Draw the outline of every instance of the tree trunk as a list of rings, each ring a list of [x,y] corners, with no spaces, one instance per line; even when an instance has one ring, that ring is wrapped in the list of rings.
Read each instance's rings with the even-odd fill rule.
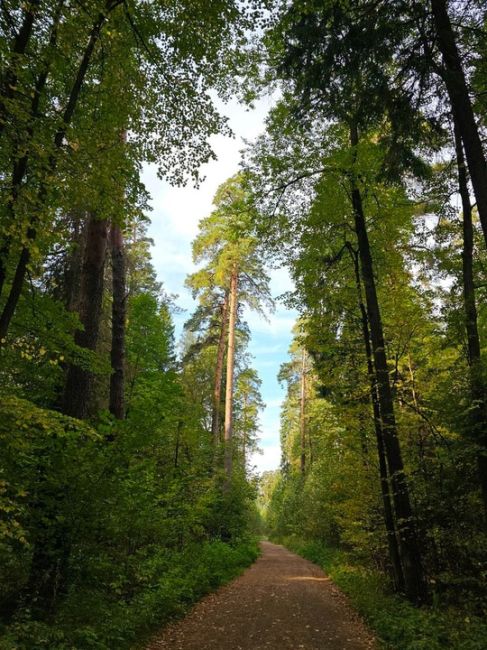
[[[442,56],[444,69],[442,75],[446,86],[453,112],[458,118],[458,127],[465,150],[466,157],[486,245],[487,247],[487,164],[474,114],[460,55],[456,43],[455,36],[448,13],[446,0],[431,0],[431,5],[438,46]]]
[[[111,413],[118,419],[124,419],[124,377],[125,343],[126,299],[126,269],[122,230],[118,224],[112,223],[110,231],[110,239],[112,270],[112,328],[111,351],[111,367],[109,408]]]
[[[389,559],[391,564],[392,576],[396,591],[403,592],[405,587],[404,578],[401,562],[393,508],[391,497],[391,490],[384,446],[379,403],[377,391],[370,338],[369,321],[365,305],[363,300],[358,255],[350,246],[351,255],[353,260],[359,309],[361,317],[361,325],[367,364],[367,369],[370,388],[370,396],[373,412],[374,427],[378,454],[380,483],[383,506],[385,527],[387,536]]]
[[[83,228],[83,215],[79,212],[72,212],[69,216],[72,223],[72,249],[68,255],[64,270],[63,292],[61,297],[68,311],[77,311],[79,307],[79,300],[82,262],[84,257],[85,246],[86,228]]]
[[[243,416],[242,429],[243,433],[242,438],[242,465],[244,472],[246,472],[247,456],[247,428],[248,424],[247,420],[248,404],[248,393],[246,392],[244,393]]]
[[[220,442],[220,423],[221,401],[223,370],[225,352],[225,348],[228,326],[228,292],[226,292],[221,307],[221,320],[214,379],[213,396],[212,419],[211,429],[215,448]]]
[[[89,350],[95,350],[98,341],[99,327],[101,318],[104,281],[104,268],[106,255],[108,226],[106,220],[98,220],[91,213],[88,217],[85,255],[82,266],[79,316],[83,329],[76,332],[75,339],[76,345]],[[78,365],[71,364],[68,368],[64,396],[63,412],[68,415],[82,419],[88,417],[93,376],[91,371]]]
[[[487,517],[487,398],[483,375],[480,339],[478,328],[478,324],[473,267],[473,250],[474,246],[473,233],[472,210],[468,188],[468,181],[464,158],[459,126],[459,121],[454,116],[454,126],[455,144],[458,172],[459,192],[462,200],[463,222],[463,243],[462,262],[463,292],[468,354],[468,360],[470,372],[470,385],[472,405],[470,416],[473,437],[477,443],[483,447],[483,451],[478,456],[478,466],[480,483],[484,502],[484,510]]]
[[[302,476],[304,476],[306,469],[306,352],[303,346],[302,355],[300,385],[300,471]]]
[[[399,545],[405,585],[405,593],[410,600],[417,603],[422,602],[426,596],[426,588],[416,531],[398,436],[388,370],[380,309],[376,289],[372,259],[361,195],[355,179],[352,174],[351,184],[352,204],[354,213],[355,227],[359,250],[359,256],[369,324],[381,421],[382,434],[392,488],[392,494],[399,540]],[[356,125],[351,125],[351,145],[355,148],[358,144],[358,133]]]
[[[233,453],[232,455],[233,413],[234,364],[235,360],[235,344],[238,298],[238,272],[236,266],[232,272],[230,281],[229,304],[229,321],[227,351],[226,384],[225,407],[224,434],[224,467],[228,486],[231,481]]]

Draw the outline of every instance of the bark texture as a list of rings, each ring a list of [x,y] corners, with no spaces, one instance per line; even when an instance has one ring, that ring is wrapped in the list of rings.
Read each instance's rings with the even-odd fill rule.
[[[232,469],[233,451],[232,447],[233,441],[233,401],[234,379],[235,347],[236,329],[238,298],[238,270],[234,267],[230,280],[229,303],[229,318],[227,352],[226,381],[225,410],[224,433],[224,468],[228,483],[231,479]]]
[[[95,215],[89,214],[87,225],[86,248],[82,268],[81,278],[79,315],[83,329],[76,332],[75,341],[77,345],[88,350],[95,350],[97,344],[101,317],[104,282],[104,272],[107,244],[108,226],[106,220],[97,220]],[[88,416],[90,403],[93,375],[90,370],[80,365],[71,364],[68,368],[65,387],[63,406],[63,412],[68,415],[82,419]]]
[[[227,337],[229,314],[229,300],[228,293],[226,293],[221,306],[220,328],[215,369],[213,392],[212,421],[211,428],[213,440],[216,448],[220,442],[220,429],[221,399],[223,372],[225,352],[225,346]]]
[[[123,419],[125,410],[124,389],[125,375],[124,371],[125,363],[125,335],[126,313],[126,266],[122,230],[118,224],[112,223],[110,231],[110,241],[112,272],[112,326],[111,349],[111,367],[109,407],[111,413],[118,419]]]

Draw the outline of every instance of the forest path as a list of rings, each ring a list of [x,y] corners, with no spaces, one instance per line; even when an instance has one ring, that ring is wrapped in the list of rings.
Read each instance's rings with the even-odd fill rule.
[[[201,600],[184,619],[168,626],[152,639],[147,650],[326,650],[359,650],[376,648],[373,637],[347,602],[344,596],[318,566],[288,551],[285,547],[262,541],[262,555],[243,575]]]

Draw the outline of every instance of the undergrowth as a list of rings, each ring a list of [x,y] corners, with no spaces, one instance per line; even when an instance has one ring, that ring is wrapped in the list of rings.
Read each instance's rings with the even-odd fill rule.
[[[456,608],[416,607],[401,597],[388,592],[383,576],[365,567],[354,564],[346,553],[337,549],[329,548],[316,541],[306,541],[293,537],[277,540],[285,545],[288,549],[321,566],[336,584],[348,597],[351,603],[377,635],[383,648],[399,650],[486,650],[487,624],[479,618],[468,615]]]
[[[253,562],[259,554],[256,540],[246,540],[231,545],[220,541],[215,541],[191,545],[179,552],[160,548],[147,553],[138,567],[139,588],[130,596],[121,596],[119,585],[114,584],[111,594],[93,585],[68,595],[54,620],[48,623],[30,620],[27,612],[21,618],[0,631],[0,647],[5,650],[124,650],[132,647],[151,632],[174,618],[182,615],[199,598],[240,574],[242,570]]]

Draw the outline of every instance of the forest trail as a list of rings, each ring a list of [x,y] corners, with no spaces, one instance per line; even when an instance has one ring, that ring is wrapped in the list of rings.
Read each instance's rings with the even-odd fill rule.
[[[184,619],[169,626],[153,638],[147,650],[323,650],[338,650],[342,649],[359,650],[376,648],[373,637],[347,602],[344,596],[318,566],[288,551],[285,547],[262,541],[262,555],[243,575],[201,600]]]

